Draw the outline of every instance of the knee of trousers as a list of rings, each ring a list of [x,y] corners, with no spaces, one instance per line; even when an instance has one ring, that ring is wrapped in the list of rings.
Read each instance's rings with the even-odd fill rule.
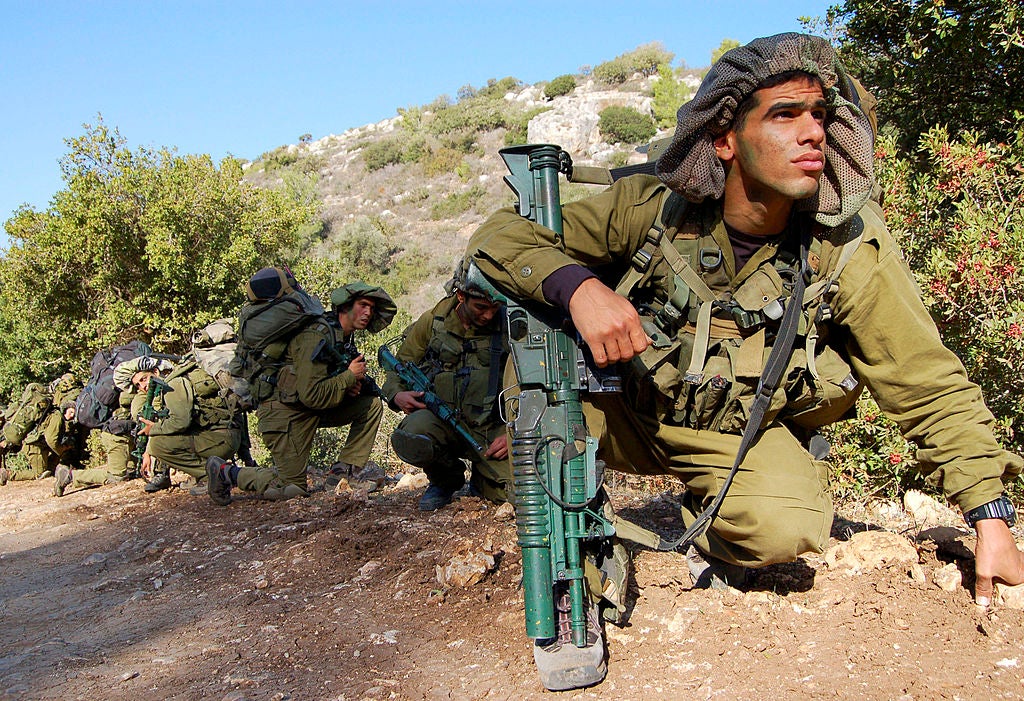
[[[401,429],[395,429],[391,436],[392,446],[398,456],[407,463],[420,467],[428,467],[434,464],[438,459],[434,442],[431,438],[423,434],[411,433]]]
[[[747,532],[734,542],[750,553],[750,564],[764,565],[793,561],[805,553],[821,553],[828,544],[833,515],[831,505],[827,500],[824,504],[806,505],[790,508],[767,510],[758,513],[741,529]]]

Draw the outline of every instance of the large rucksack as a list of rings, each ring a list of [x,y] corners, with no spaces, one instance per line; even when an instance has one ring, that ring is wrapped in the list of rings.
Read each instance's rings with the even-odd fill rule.
[[[195,359],[200,368],[216,381],[220,396],[224,398],[232,409],[238,411],[248,411],[253,404],[249,390],[248,382],[243,378],[232,374],[231,367],[235,357],[238,343],[232,319],[220,319],[209,324],[194,335],[192,339],[192,348]]]
[[[52,407],[52,398],[45,386],[37,383],[30,383],[24,390],[19,401],[8,408],[5,414],[6,421],[3,426],[3,434],[4,438],[10,446],[18,446],[22,444],[28,435],[46,415]]]
[[[152,351],[149,345],[141,341],[135,340],[123,345],[100,351],[93,358],[90,368],[90,379],[75,401],[76,411],[75,419],[80,424],[88,428],[103,428],[118,407],[120,391],[114,384],[114,368],[120,363],[137,357],[150,355]]]
[[[247,382],[249,394],[253,407],[270,398],[276,385],[277,373],[284,364],[283,359],[289,341],[300,331],[318,320],[324,320],[325,311],[320,301],[296,286],[284,284],[276,297],[269,299],[249,297],[250,301],[239,311],[238,340],[234,356],[229,365],[230,374]]]

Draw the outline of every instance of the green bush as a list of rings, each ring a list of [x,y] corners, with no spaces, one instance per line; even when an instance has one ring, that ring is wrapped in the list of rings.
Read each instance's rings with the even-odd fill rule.
[[[614,105],[606,108],[600,112],[598,126],[602,135],[617,142],[636,143],[646,141],[653,137],[657,131],[652,116],[643,114],[634,108]]]
[[[660,42],[653,42],[641,46],[616,58],[598,65],[593,70],[593,76],[601,82],[614,85],[623,83],[635,73],[643,75],[653,75],[661,64],[670,64],[674,58],[674,54],[666,50]]]
[[[557,77],[551,80],[544,88],[544,94],[547,99],[552,99],[556,97],[568,94],[576,88],[576,81],[574,76],[566,74]]]
[[[431,208],[431,219],[436,220],[453,218],[471,209],[487,192],[478,185],[474,185],[464,192],[452,194],[433,204]]]
[[[368,144],[363,150],[363,159],[368,171],[378,170],[389,165],[402,162],[405,149],[405,140],[394,138],[389,138]]]
[[[678,108],[692,97],[691,91],[688,86],[677,79],[675,73],[668,64],[662,64],[658,69],[659,78],[652,83],[653,100],[652,109],[657,126],[664,128],[675,126]]]

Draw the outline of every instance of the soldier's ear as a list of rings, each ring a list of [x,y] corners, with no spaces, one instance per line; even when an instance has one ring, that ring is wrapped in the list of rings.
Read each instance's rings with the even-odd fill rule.
[[[734,131],[730,130],[714,139],[714,145],[717,157],[722,161],[729,162],[733,159],[735,154]]]

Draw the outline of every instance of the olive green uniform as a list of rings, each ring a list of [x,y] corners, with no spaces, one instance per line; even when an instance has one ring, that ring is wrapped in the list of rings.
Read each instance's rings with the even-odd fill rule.
[[[66,422],[59,408],[53,408],[26,437],[22,447],[21,452],[28,464],[28,468],[12,469],[9,480],[28,480],[37,479],[47,472],[53,472],[70,446],[65,440]]]
[[[399,360],[416,365],[429,377],[439,398],[458,411],[465,426],[484,449],[507,430],[499,415],[497,398],[508,351],[504,333],[504,315],[496,315],[486,327],[466,329],[456,311],[458,299],[453,296],[444,299],[410,326],[396,355]],[[475,453],[448,424],[425,408],[406,415],[391,438],[400,456],[423,469],[432,483],[454,491],[465,482],[463,457],[472,462],[471,484],[478,493],[492,501],[499,503],[506,501],[511,493],[512,475],[508,460],[485,459]],[[407,389],[395,373],[389,372],[382,391],[392,405],[396,394]]]
[[[282,488],[288,484],[307,490],[307,467],[316,430],[321,427],[350,426],[346,442],[338,457],[339,461],[362,467],[369,458],[383,412],[380,398],[364,392],[352,397],[349,392],[360,383],[349,369],[331,367],[323,356],[313,359],[321,342],[337,345],[341,344],[340,332],[325,322],[317,321],[301,331],[289,342],[283,358],[285,364],[278,373],[276,386],[271,398],[261,403],[257,410],[258,430],[275,463],[274,467],[241,467],[237,477],[237,487],[263,495],[269,487]]]
[[[704,552],[729,562],[755,566],[791,560],[805,551],[820,552],[827,543],[832,517],[824,465],[813,458],[796,435],[840,418],[853,405],[863,383],[918,450],[919,469],[965,511],[996,499],[1024,465],[1019,457],[1001,449],[991,432],[993,418],[957,357],[943,346],[900,251],[877,211],[869,203],[849,225],[835,229],[814,228],[817,266],[810,286],[837,271],[845,243],[861,232],[863,238],[837,277],[838,290],[819,298],[830,312],[814,324],[804,319],[789,368],[772,400],[763,431],[747,455],[710,530],[696,543]],[[591,432],[599,437],[598,457],[615,469],[644,473],[672,473],[684,480],[690,496],[683,515],[688,525],[714,497],[734,460],[744,422],[768,348],[763,326],[731,339],[728,330],[715,338],[715,323],[698,386],[685,381],[695,346],[690,310],[683,309],[683,325],[669,348],[651,348],[623,369],[624,393],[588,397],[587,415]],[[585,265],[614,290],[656,223],[669,190],[650,175],[624,178],[601,194],[563,207],[564,238],[507,210],[496,212],[474,235],[469,248],[482,271],[510,293],[545,303],[542,285],[547,277],[567,265]],[[684,222],[665,231],[676,249],[687,250],[686,240],[714,241],[723,254],[720,268],[731,291],[756,307],[752,294],[762,290],[765,304],[783,287],[773,271],[783,245],[766,245],[739,271],[734,270],[733,254],[717,201],[687,207]],[[674,292],[670,265],[658,251],[648,272],[629,295],[634,304],[645,298],[655,309]],[[720,374],[733,380],[727,395],[712,401],[707,382]],[[808,372],[807,348],[817,363],[817,377]],[[790,226],[798,229],[806,215],[796,214]],[[819,336],[816,346],[806,341],[816,331]]]
[[[100,441],[106,456],[106,464],[102,467],[74,470],[71,488],[79,488],[96,486],[124,481],[129,475],[137,473],[137,464],[132,454],[133,446],[129,427],[131,420],[131,404],[134,394],[123,391],[119,393],[119,405],[100,432]]]
[[[240,443],[240,433],[238,420],[218,393],[219,387],[213,377],[193,364],[176,368],[167,381],[170,390],[162,394],[155,408],[167,410],[167,417],[156,419],[150,431],[146,452],[159,461],[200,481],[206,478],[206,461],[209,457],[232,458]]]

